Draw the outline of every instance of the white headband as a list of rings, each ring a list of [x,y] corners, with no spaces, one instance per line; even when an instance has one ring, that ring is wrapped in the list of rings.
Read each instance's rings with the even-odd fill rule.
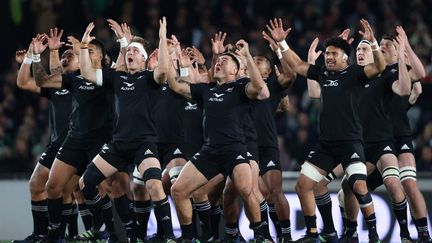
[[[133,42],[129,44],[128,47],[136,47],[144,57],[146,61],[148,59],[148,55],[144,48],[142,44],[137,42]]]

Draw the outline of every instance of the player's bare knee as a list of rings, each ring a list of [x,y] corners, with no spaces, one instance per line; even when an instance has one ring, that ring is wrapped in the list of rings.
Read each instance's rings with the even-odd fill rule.
[[[50,198],[56,198],[60,197],[62,193],[62,189],[58,183],[57,183],[53,180],[48,180],[45,186],[45,189],[47,193]]]

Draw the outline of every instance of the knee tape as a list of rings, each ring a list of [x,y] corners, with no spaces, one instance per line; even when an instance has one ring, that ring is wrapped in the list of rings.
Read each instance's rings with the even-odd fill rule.
[[[356,162],[349,165],[348,166],[346,169],[346,173],[348,177],[348,181],[350,177],[355,174],[360,174],[365,176],[366,178],[367,172],[367,168],[365,164],[360,162]]]
[[[329,182],[330,182],[336,178],[336,176],[334,172],[332,171],[326,175],[324,179],[325,179]]]
[[[133,182],[136,184],[141,185],[145,185],[145,184],[137,168],[137,166],[135,166],[133,173]]]
[[[180,173],[183,167],[184,166],[176,166],[172,168],[169,171],[170,180],[173,184],[175,180],[176,180]]]
[[[102,173],[96,166],[94,163],[90,163],[83,175],[83,184],[84,186],[82,190],[85,199],[87,204],[93,204],[97,203],[100,199],[100,197],[96,188],[104,179],[105,181],[105,177]]]
[[[410,179],[416,181],[416,167],[412,166],[405,166],[401,168],[400,167],[400,172],[399,177],[400,175],[400,180],[401,182],[405,180]]]
[[[146,169],[143,175],[143,181],[145,182],[151,179],[161,180],[162,174],[162,172],[160,168],[152,167],[147,169]]]
[[[366,180],[366,175],[364,174],[353,174],[348,178],[348,182],[360,206],[360,208],[365,208],[372,204],[372,198],[370,193],[368,191],[367,193],[363,195],[357,192],[354,187],[356,181],[361,180],[367,181]]]
[[[389,166],[387,167],[383,170],[382,175],[383,181],[384,181],[389,178],[392,177],[400,178],[399,177],[399,168],[394,166]]]
[[[312,164],[308,162],[304,162],[301,168],[301,169],[300,173],[304,174],[306,176],[316,182],[320,182],[324,177]]]

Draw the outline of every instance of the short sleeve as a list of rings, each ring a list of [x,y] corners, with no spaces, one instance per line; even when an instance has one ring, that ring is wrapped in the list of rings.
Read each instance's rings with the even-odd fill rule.
[[[73,90],[72,83],[72,74],[63,74],[62,77],[62,83],[61,88],[64,89],[71,91]]]
[[[51,89],[49,88],[45,88],[41,87],[40,90],[40,97],[44,97],[48,99],[50,99],[51,95]]]
[[[205,91],[208,87],[208,85],[206,84],[190,84],[191,95],[193,100],[202,100]]]
[[[274,76],[269,77],[267,81],[267,85],[270,92],[270,94],[275,94],[283,92],[286,88],[281,85],[278,80],[276,76],[272,75]]]
[[[162,85],[158,84],[154,78],[154,71],[145,71],[145,74],[149,81],[148,84],[147,82],[149,88],[155,90],[159,90],[161,86]]]
[[[113,86],[114,81],[113,81],[116,74],[116,71],[108,69],[102,69],[102,76],[101,74],[102,81],[101,85],[98,84],[98,86],[100,86],[107,87],[112,88]]]
[[[320,66],[310,64],[307,72],[307,78],[310,79],[314,80],[319,81],[319,77],[321,72],[321,67],[318,67]]]

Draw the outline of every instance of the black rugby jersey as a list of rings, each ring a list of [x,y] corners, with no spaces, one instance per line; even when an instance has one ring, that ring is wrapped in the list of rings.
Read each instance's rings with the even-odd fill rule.
[[[184,143],[185,138],[184,125],[183,121],[184,119],[184,110],[185,98],[170,89],[167,84],[160,86],[160,93],[155,110],[155,121],[158,137],[158,142],[163,143]]]
[[[48,99],[48,107],[49,115],[48,113],[49,122],[50,144],[54,144],[60,146],[63,142],[68,132],[69,128],[69,120],[72,108],[72,94],[69,90],[63,89],[41,88],[40,96]]]
[[[218,145],[243,144],[245,143],[243,126],[245,117],[249,107],[249,99],[245,93],[245,83],[231,82],[220,85],[214,84],[194,84],[190,85],[192,98],[193,99],[203,103],[203,116],[204,132],[206,140],[205,144],[212,147]]]
[[[138,72],[134,74],[109,70],[103,70],[103,82],[102,86],[114,90],[114,103],[116,118],[113,134],[113,141],[136,141],[157,142],[157,133],[153,114],[157,99],[159,95],[159,86],[153,78],[153,72],[149,71]]]
[[[78,71],[73,73],[62,75],[62,89],[70,90],[73,94],[72,99],[72,110],[70,118],[71,122],[70,123],[69,136],[76,138],[93,138],[110,134],[112,130],[113,115],[112,106],[112,92],[103,87],[98,87],[93,83],[83,78]]]
[[[392,122],[390,118],[390,110],[394,96],[399,96],[393,92],[392,85],[398,78],[398,64],[397,64],[388,65],[381,75],[367,82],[364,86],[362,94],[362,101],[360,107],[360,111],[363,129],[363,138],[365,143],[369,143],[382,141],[393,140],[393,129]]]
[[[321,67],[314,65],[310,65],[307,74],[307,78],[319,81],[321,89],[320,129],[320,141],[332,142],[356,140],[362,140],[362,127],[359,115],[360,95],[361,89],[369,79],[367,77],[364,71],[364,67],[357,65],[352,65],[348,66],[342,70],[335,72],[326,70],[325,66]]]
[[[258,136],[258,146],[274,147],[278,147],[277,137],[277,133],[275,117],[277,108],[281,100],[285,95],[285,89],[278,81],[276,76],[272,75],[266,80],[265,80],[270,93],[269,99],[254,101],[255,105],[253,111],[254,121]]]

